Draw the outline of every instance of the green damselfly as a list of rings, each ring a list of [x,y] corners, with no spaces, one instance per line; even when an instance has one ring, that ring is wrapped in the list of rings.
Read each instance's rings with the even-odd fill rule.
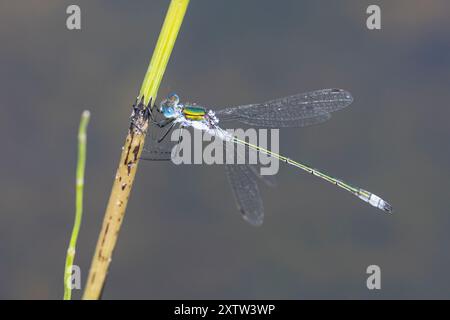
[[[156,109],[161,114],[163,119],[159,121],[155,120],[155,116],[150,112],[151,121],[160,128],[168,128],[157,140],[158,144],[176,127],[187,128],[191,127],[208,133],[213,136],[226,142],[230,142],[236,145],[242,145],[256,152],[265,154],[320,178],[349,192],[371,205],[388,213],[392,213],[392,206],[375,194],[345,182],[322,171],[236,137],[219,126],[219,122],[236,121],[249,126],[270,128],[301,127],[322,123],[330,119],[331,113],[342,109],[350,105],[353,101],[353,97],[349,92],[339,89],[324,89],[295,95],[274,100],[263,103],[246,105],[221,109],[214,111],[210,109],[193,104],[181,104],[178,94],[170,94]],[[253,225],[259,225],[263,224],[264,211],[256,177],[261,177],[251,165],[225,165],[226,171],[236,201],[244,219]],[[157,151],[146,149],[144,159],[151,159]],[[166,155],[172,153],[166,151]]]

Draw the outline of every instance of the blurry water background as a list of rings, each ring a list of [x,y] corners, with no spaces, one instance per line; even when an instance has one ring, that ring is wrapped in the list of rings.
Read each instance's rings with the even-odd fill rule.
[[[261,186],[267,213],[263,228],[252,228],[240,218],[222,168],[218,166],[176,166],[166,163],[141,163],[105,289],[104,299],[134,298],[169,299],[224,298],[246,299],[371,298],[450,298],[449,206],[450,168],[450,105],[450,2],[445,0],[345,1],[306,0],[298,1],[247,0],[220,1],[192,0],[159,93],[159,97],[176,90],[182,99],[212,106],[240,105],[322,88],[336,87],[348,89],[355,97],[354,104],[323,125],[301,129],[284,129],[280,132],[282,153],[306,162],[382,196],[393,204],[396,213],[392,217],[309,175],[282,165],[275,190]],[[77,126],[82,109],[90,109],[93,117],[89,128],[85,210],[76,261],[81,268],[84,285],[127,127],[130,108],[140,86],[170,1],[6,1],[0,2],[0,132],[2,140],[0,199],[0,298],[60,299],[63,292],[63,265],[74,213],[74,184]],[[82,31],[66,30],[66,7],[75,2],[82,9]],[[382,31],[371,31],[366,28],[366,8],[373,3],[382,7]],[[366,268],[374,263],[382,269],[382,291],[369,291],[366,287]]]

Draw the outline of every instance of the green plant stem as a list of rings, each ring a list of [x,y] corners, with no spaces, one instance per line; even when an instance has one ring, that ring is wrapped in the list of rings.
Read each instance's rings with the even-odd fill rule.
[[[169,59],[187,9],[190,0],[172,0],[169,7],[168,11],[155,48],[140,90],[140,98],[144,98],[144,104],[146,105],[151,101],[155,102],[158,90]]]
[[[69,245],[67,252],[64,276],[64,300],[71,300],[72,286],[71,280],[74,257],[75,257],[77,240],[81,224],[83,209],[83,201],[84,181],[86,157],[87,126],[88,126],[90,115],[90,111],[84,111],[82,114],[79,127],[78,138],[78,155],[76,173],[76,193],[75,214],[75,218]]]

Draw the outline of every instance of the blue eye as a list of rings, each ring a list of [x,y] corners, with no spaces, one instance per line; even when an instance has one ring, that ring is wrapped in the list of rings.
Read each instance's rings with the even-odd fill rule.
[[[167,96],[167,100],[175,104],[179,104],[178,103],[180,100],[179,96],[175,93],[171,93]]]
[[[165,106],[164,108],[163,106],[162,112],[165,117],[170,117],[174,116],[174,108],[170,106]]]

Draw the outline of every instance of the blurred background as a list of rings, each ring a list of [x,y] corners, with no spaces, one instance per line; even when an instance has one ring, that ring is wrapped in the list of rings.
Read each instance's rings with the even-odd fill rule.
[[[256,229],[241,220],[221,166],[176,166],[169,163],[141,162],[104,293],[104,299],[307,299],[450,298],[449,207],[450,167],[449,129],[450,71],[450,2],[445,0],[347,1],[304,0],[300,1],[222,1],[192,0],[159,91],[159,100],[170,91],[177,91],[182,99],[206,105],[225,106],[253,103],[300,92],[332,87],[348,89],[356,98],[352,106],[335,114],[330,122],[313,127],[280,130],[281,152],[376,193],[394,205],[395,215],[388,215],[313,177],[281,164],[277,189],[261,186],[266,210],[265,224]],[[0,201],[0,299],[62,299],[63,290],[63,267],[74,215],[74,182],[76,154],[76,134],[81,111],[88,108],[93,113],[88,134],[88,156],[84,216],[75,263],[81,267],[83,288],[96,243],[128,123],[131,107],[143,80],[169,1],[1,1],[0,5],[0,131],[2,138]],[[382,30],[372,32],[366,28],[367,6],[378,3],[382,10]],[[81,7],[82,31],[69,31],[66,27],[66,7],[74,3]],[[366,268],[375,263],[382,271],[382,290],[368,291]],[[74,291],[74,299],[81,296],[81,291]]]

